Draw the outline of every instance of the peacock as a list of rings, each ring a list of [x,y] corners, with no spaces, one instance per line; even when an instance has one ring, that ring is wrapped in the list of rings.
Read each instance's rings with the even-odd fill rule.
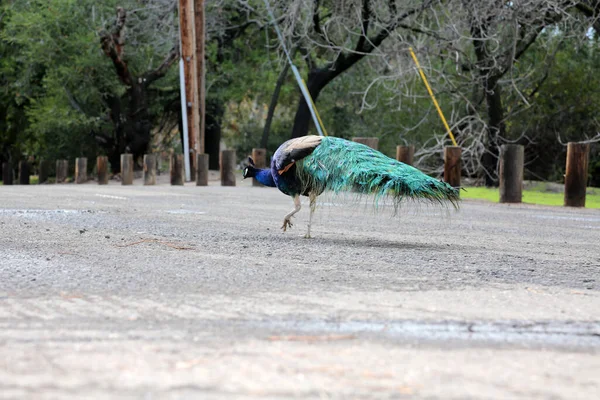
[[[282,228],[284,232],[292,226],[291,218],[301,209],[300,195],[308,196],[310,200],[310,214],[307,233],[305,237],[309,238],[313,214],[316,206],[316,198],[326,190],[336,193],[352,191],[362,194],[373,194],[377,199],[383,196],[391,197],[396,207],[405,199],[422,199],[442,203],[447,201],[458,208],[459,191],[446,183],[433,178],[411,166],[387,157],[382,153],[362,144],[335,137],[309,135],[288,140],[278,148],[272,159],[270,168],[258,169],[250,156],[249,164],[243,171],[243,178],[255,177],[262,185],[278,188],[283,193],[292,197],[295,205],[294,209],[285,216]]]

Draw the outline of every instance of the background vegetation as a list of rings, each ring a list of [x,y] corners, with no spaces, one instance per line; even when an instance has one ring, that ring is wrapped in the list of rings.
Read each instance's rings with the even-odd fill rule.
[[[271,4],[293,56],[314,97],[329,134],[342,137],[378,136],[382,151],[393,157],[396,144],[411,143],[417,147],[417,166],[435,174],[440,172],[443,145],[450,143],[415,69],[407,48],[414,47],[458,139],[465,158],[463,173],[489,185],[495,185],[498,147],[504,143],[520,143],[526,146],[526,178],[562,182],[567,141],[597,141],[600,123],[600,39],[598,33],[599,1],[524,0],[512,2],[456,0],[344,0],[271,0]],[[181,150],[179,104],[177,0],[0,0],[0,162],[27,158],[48,159],[109,155],[114,172],[118,172],[117,154],[129,151],[138,157],[148,151]],[[284,139],[314,131],[292,74],[285,70],[285,58],[262,0],[207,0],[207,115],[206,138],[214,169],[220,145],[237,148],[240,160],[254,147],[266,146],[271,154]],[[600,146],[593,144],[590,162],[590,185],[600,186]],[[271,103],[275,105],[272,123],[266,123]],[[281,85],[278,97],[272,101],[278,81]]]

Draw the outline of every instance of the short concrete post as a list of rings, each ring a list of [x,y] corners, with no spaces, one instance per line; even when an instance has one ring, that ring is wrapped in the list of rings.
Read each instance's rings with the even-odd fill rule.
[[[75,182],[78,184],[85,183],[87,180],[87,158],[83,157],[79,157],[81,158],[76,158],[75,169]]]
[[[3,185],[13,185],[13,178],[12,163],[8,162],[4,162],[2,165],[2,169]]]
[[[499,192],[500,194],[499,203],[521,203],[522,199],[524,156],[524,146],[513,144],[501,145],[499,172]]]
[[[375,137],[355,137],[351,140],[355,142],[364,144],[378,151],[378,147],[379,139]]]
[[[56,167],[56,183],[64,183],[66,180],[68,176],[68,169],[69,165],[68,160],[57,160]]]
[[[19,184],[22,185],[29,185],[30,183],[30,165],[26,160],[25,162],[24,160],[19,162]]]
[[[410,146],[406,146],[398,145],[396,149],[396,160],[409,165],[413,165],[414,161],[414,157],[415,147],[411,145]]]
[[[122,177],[121,185],[133,185],[134,166],[133,159],[133,154],[121,154],[120,160],[121,166],[121,179]]]
[[[461,148],[457,146],[448,146],[444,148],[444,181],[453,187],[458,188],[460,187],[461,173]]]
[[[236,158],[236,154],[235,150],[222,150],[221,153],[220,162],[221,184],[223,186],[236,186],[235,173]]]
[[[265,168],[266,166],[266,149],[260,148],[253,148],[252,153],[252,158],[255,164],[256,168]],[[263,186],[262,184],[258,182],[255,178],[252,178],[252,185],[255,186]]]
[[[100,185],[104,185],[108,184],[108,179],[109,175],[108,168],[108,157],[106,156],[98,156],[97,159],[97,166],[98,184]]]
[[[156,185],[156,168],[157,164],[156,159],[156,155],[152,154],[145,154],[143,160],[144,181],[144,185]]]
[[[184,185],[184,161],[183,154],[170,154],[170,181],[171,185]]]
[[[196,186],[208,186],[209,166],[209,154],[197,154],[196,167],[197,168],[196,175]]]
[[[50,161],[42,159],[41,159],[39,164],[38,183],[38,184],[42,184],[47,183],[50,172]]]
[[[589,143],[581,143],[569,142],[567,149],[564,198],[564,205],[574,207],[585,207],[588,166],[588,160],[590,145]]]

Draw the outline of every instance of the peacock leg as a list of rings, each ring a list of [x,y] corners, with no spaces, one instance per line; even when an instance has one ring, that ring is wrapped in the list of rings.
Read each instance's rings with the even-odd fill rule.
[[[310,206],[310,214],[309,218],[308,229],[306,235],[303,237],[307,238],[311,238],[311,234],[310,234],[312,219],[314,212],[316,208],[316,199],[317,195],[313,192],[311,192],[310,194],[309,192]]]
[[[293,224],[291,222],[291,217],[299,211],[300,211],[301,207],[300,197],[299,195],[295,195],[294,197],[294,201],[295,207],[292,211],[285,216],[284,219],[282,228],[284,232],[285,232],[288,227],[291,228]]]

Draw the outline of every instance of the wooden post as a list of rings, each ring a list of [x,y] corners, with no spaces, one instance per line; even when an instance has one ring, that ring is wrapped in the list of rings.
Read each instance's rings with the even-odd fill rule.
[[[196,181],[196,186],[208,186],[209,162],[209,154],[197,154],[197,159],[196,166],[197,164]]]
[[[108,179],[109,175],[108,168],[108,157],[106,156],[98,156],[97,159],[97,166],[98,184],[100,185],[104,185],[108,184]]]
[[[199,124],[199,133],[195,149],[198,155],[205,153],[205,80],[205,19],[204,0],[194,0],[195,26],[196,56],[196,74]],[[196,157],[198,162],[201,159]]]
[[[235,174],[236,154],[235,150],[222,150],[221,153],[220,162],[221,184],[223,186],[236,186]]]
[[[184,161],[183,154],[171,154],[170,159],[170,181],[171,185],[184,185]]]
[[[68,160],[57,160],[56,167],[56,183],[64,183],[66,180],[68,176],[68,169],[69,165]]]
[[[47,182],[50,174],[50,161],[42,159],[41,159],[39,164],[38,183],[39,184],[43,184]]]
[[[156,185],[156,167],[157,163],[155,154],[146,154],[143,159],[144,181],[144,185]]]
[[[23,160],[19,162],[19,184],[22,185],[29,185],[30,183],[30,165],[27,161]]]
[[[87,180],[87,158],[83,157],[78,157],[80,158],[76,158],[75,173],[75,182],[78,184],[85,183]]]
[[[252,153],[252,158],[254,161],[256,167],[259,168],[265,168],[266,166],[266,149],[260,148],[253,148]],[[252,185],[255,186],[264,186],[256,180],[256,178],[252,178]]]
[[[133,174],[134,170],[133,155],[131,154],[121,154],[120,160],[121,166],[121,179],[122,177],[121,185],[133,185]]]
[[[354,137],[352,140],[355,142],[361,143],[366,145],[378,151],[378,147],[379,139],[375,137]]]
[[[157,176],[159,176],[161,175],[161,171],[162,165],[161,166],[162,158],[162,154],[160,151],[159,153],[155,153],[156,166],[156,170]]]
[[[197,168],[196,163],[197,159],[196,154],[198,153],[194,150],[190,150],[189,156],[190,168],[190,181],[192,182],[196,181],[196,172]]]
[[[588,166],[588,158],[590,146],[589,143],[581,143],[569,142],[567,149],[564,198],[564,205],[574,207],[585,207]]]
[[[196,47],[196,34],[194,26],[195,22],[194,5],[194,0],[179,0],[180,37],[181,39],[181,55],[183,62],[184,69],[185,91],[187,111],[188,141],[190,151],[197,150],[197,145],[199,141],[199,119],[198,96],[197,66]]]
[[[4,162],[2,165],[2,169],[3,185],[12,185],[13,183],[13,178],[12,163],[8,162]]]
[[[523,172],[524,164],[524,146],[513,144],[507,144],[501,146],[499,173],[499,181],[500,203],[522,203]]]
[[[457,146],[448,146],[444,148],[444,181],[451,185],[453,187],[458,188],[460,187],[461,171],[461,148]]]
[[[414,154],[415,150],[414,146],[410,145],[411,146],[406,146],[398,145],[396,149],[396,160],[404,163],[409,165],[413,165],[414,161]]]

